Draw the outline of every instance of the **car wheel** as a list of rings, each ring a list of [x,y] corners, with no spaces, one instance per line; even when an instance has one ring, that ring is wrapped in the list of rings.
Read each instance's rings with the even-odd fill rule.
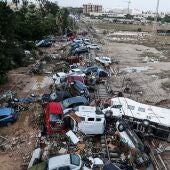
[[[125,130],[125,128],[123,124],[121,122],[118,126],[119,133],[120,132],[126,131]]]

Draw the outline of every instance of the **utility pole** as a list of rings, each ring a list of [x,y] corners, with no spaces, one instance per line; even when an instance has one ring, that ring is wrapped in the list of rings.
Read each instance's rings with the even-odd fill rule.
[[[154,30],[156,34],[157,32],[157,25],[159,13],[159,1],[161,0],[157,0],[156,13],[155,14],[154,23],[155,21],[154,26]]]
[[[128,5],[128,9],[127,7],[128,11],[127,14],[130,14],[130,8],[131,0],[127,1],[123,1],[126,2]]]
[[[129,0],[128,3],[128,14],[130,14],[130,7],[131,1]]]

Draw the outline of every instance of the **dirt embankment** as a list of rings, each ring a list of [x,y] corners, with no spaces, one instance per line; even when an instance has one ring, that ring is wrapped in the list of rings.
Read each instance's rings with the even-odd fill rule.
[[[103,30],[98,24],[94,24],[96,30],[100,36],[101,39],[104,40],[103,50],[103,54],[107,55],[111,57],[116,61],[119,61],[119,64],[111,66],[116,72],[117,75],[112,77],[111,80],[113,90],[119,90],[123,91],[127,88],[129,89],[129,93],[125,94],[126,96],[145,103],[155,104],[166,107],[170,107],[170,91],[170,80],[169,76],[170,70],[170,54],[169,56],[170,48],[170,44],[168,44],[168,40],[170,40],[170,37],[164,37],[160,36],[156,37],[151,33],[140,33],[136,32],[126,31],[125,32],[120,29],[116,30],[112,28],[114,24],[110,24],[110,28],[107,35],[103,35]],[[107,23],[107,28],[109,25]]]

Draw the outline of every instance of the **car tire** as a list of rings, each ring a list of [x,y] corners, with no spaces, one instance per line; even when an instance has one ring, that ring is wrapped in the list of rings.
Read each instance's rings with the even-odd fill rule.
[[[122,124],[124,123],[120,123],[118,126],[119,133],[120,132],[126,131],[124,130],[126,129],[125,126]]]

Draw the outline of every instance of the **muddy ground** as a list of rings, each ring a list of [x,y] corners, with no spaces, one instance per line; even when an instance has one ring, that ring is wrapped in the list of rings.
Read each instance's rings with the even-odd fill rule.
[[[113,64],[112,67],[115,73],[115,75],[111,77],[111,84],[113,90],[125,90],[126,86],[130,91],[127,93],[125,93],[126,96],[145,103],[149,103],[166,107],[170,107],[170,37],[160,36],[156,36],[151,33],[143,32],[116,31],[111,29],[106,35],[103,35],[103,29],[102,29],[93,23],[96,31],[99,36],[98,37],[103,42],[102,48],[102,52],[98,54],[106,55],[112,57],[113,61],[117,61],[119,64]]]
[[[170,80],[170,52],[169,37],[159,37],[159,40],[155,40],[152,35],[143,33],[144,34],[125,33],[121,33],[114,35],[115,31],[111,30],[107,35],[103,35],[103,30],[95,25],[94,26],[97,32],[95,42],[101,42],[102,50],[94,55],[106,55],[112,57],[116,63],[111,66],[114,73],[109,81],[113,91],[126,91],[125,96],[129,97],[142,102],[166,107],[170,107],[170,86],[167,85]],[[0,154],[0,170],[20,170],[24,169],[24,164],[28,163],[32,152],[36,145],[36,139],[39,132],[36,123],[38,114],[42,111],[39,105],[33,104],[28,106],[30,108],[26,111],[22,111],[17,122],[7,127],[0,128],[0,134],[5,137],[7,137],[10,142],[10,148],[5,152]],[[25,68],[21,68],[8,72],[10,82],[0,87],[0,93],[10,89],[16,92],[21,97],[30,95],[31,93],[38,94],[48,93],[49,89],[49,86],[52,82],[51,76],[47,75],[39,76],[31,75],[27,74],[29,70],[29,67]],[[52,48],[42,49],[46,53],[57,53],[57,50],[61,44],[57,43]]]

